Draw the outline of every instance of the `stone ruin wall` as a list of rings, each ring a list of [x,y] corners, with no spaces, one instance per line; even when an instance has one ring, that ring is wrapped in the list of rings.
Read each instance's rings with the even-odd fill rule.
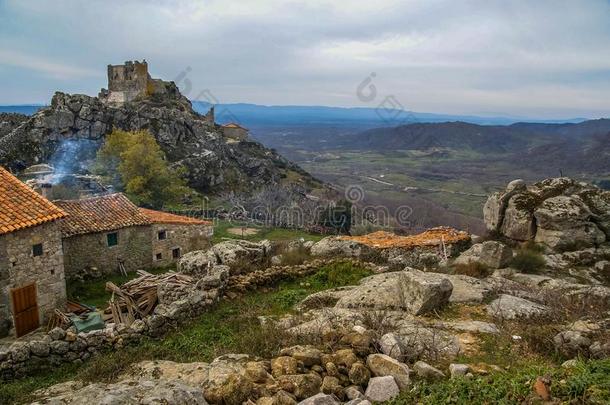
[[[154,224],[152,232],[152,246],[153,267],[166,267],[178,262],[179,258],[173,258],[173,249],[180,249],[180,257],[187,253],[198,250],[204,250],[210,247],[213,234],[213,227],[209,225],[177,224]],[[162,231],[166,231],[166,239],[160,241],[158,235]],[[158,254],[161,254],[161,259],[156,258]]]

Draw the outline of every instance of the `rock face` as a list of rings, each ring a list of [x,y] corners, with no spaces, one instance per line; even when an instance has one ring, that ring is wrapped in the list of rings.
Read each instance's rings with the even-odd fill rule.
[[[130,404],[144,404],[189,405],[204,405],[209,403],[205,400],[201,390],[184,384],[178,381],[139,380],[141,381],[124,381],[113,384],[93,384],[77,390],[71,385],[65,384],[65,391],[57,390],[51,403],[60,404],[105,404],[109,405]],[[42,402],[35,402],[35,404],[50,403],[46,400]]]
[[[360,285],[347,294],[340,298],[335,307],[340,308],[367,308],[381,310],[402,309],[413,315],[420,315],[440,308],[447,304],[451,295],[453,287],[449,279],[440,274],[423,272],[418,270],[411,269],[406,271],[387,273],[373,276],[363,279]]]
[[[220,267],[230,269],[232,274],[238,271],[238,267],[246,263],[253,264],[262,264],[268,257],[271,249],[271,245],[269,241],[262,241],[258,243],[251,242],[244,240],[231,240],[218,243],[214,245],[205,251],[197,251],[186,254],[182,257],[179,263],[179,267],[180,271],[190,274],[206,274],[210,275],[214,272],[209,269]]]
[[[496,269],[506,267],[512,258],[512,249],[501,242],[493,241],[486,241],[473,245],[471,248],[464,252],[455,260],[454,264],[467,264],[471,262],[478,262],[488,267]]]
[[[534,240],[545,244],[553,249],[568,250],[575,250],[599,245],[610,238],[610,191],[604,191],[594,186],[567,178],[552,178],[527,186],[521,181],[511,182],[505,191],[496,193],[490,196],[484,207],[484,217],[486,225],[489,230],[498,232],[507,237],[519,241]]]
[[[14,120],[0,127],[0,164],[16,171],[37,163],[52,162],[59,156],[67,156],[72,167],[67,168],[70,172],[79,173],[86,169],[106,136],[115,128],[123,130],[148,130],[153,134],[170,162],[175,166],[184,168],[191,187],[203,192],[218,192],[230,190],[253,190],[262,186],[278,185],[288,173],[295,174],[306,183],[319,184],[304,171],[275,152],[254,141],[228,143],[219,126],[211,122],[209,118],[194,111],[190,102],[176,90],[118,105],[106,103],[95,97],[55,93],[50,106],[42,109],[26,120]],[[174,83],[163,82],[170,86]]]

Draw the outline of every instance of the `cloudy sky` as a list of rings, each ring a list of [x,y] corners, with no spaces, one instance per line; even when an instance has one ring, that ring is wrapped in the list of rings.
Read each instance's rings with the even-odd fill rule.
[[[170,80],[186,76],[179,84],[191,99],[213,96],[222,103],[239,102],[284,105],[377,106],[357,95],[357,87],[374,72],[373,83],[380,97],[392,95],[407,109],[423,112],[513,116],[539,118],[610,117],[610,0],[467,1],[441,0],[242,0],[201,0],[197,1],[165,0],[82,1],[74,0],[0,0],[0,104],[47,103],[55,90],[93,95],[106,85],[106,64],[146,58],[153,76]]]

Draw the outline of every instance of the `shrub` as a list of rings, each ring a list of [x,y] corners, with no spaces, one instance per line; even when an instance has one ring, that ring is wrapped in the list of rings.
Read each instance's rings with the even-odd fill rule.
[[[458,264],[454,265],[453,269],[455,274],[466,275],[471,277],[482,278],[487,277],[490,273],[489,267],[482,263],[475,261],[471,261],[466,264]]]
[[[532,250],[522,249],[514,256],[511,262],[511,266],[520,271],[524,273],[536,273],[546,265],[545,261],[541,254]]]
[[[308,279],[313,285],[323,288],[334,288],[349,285],[355,285],[363,278],[371,275],[371,271],[367,269],[358,266],[351,262],[336,262],[323,267],[315,274]]]
[[[296,265],[301,265],[312,257],[309,250],[302,246],[299,246],[298,248],[287,251],[281,254],[281,265],[287,265],[291,266]]]

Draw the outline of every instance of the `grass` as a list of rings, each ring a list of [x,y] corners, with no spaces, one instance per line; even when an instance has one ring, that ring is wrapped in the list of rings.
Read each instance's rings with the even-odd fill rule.
[[[119,274],[111,275],[102,279],[96,280],[89,280],[82,282],[77,281],[67,282],[67,291],[69,299],[85,304],[101,308],[106,306],[112,294],[107,292],[105,288],[106,283],[110,281],[115,284],[119,285],[137,277],[136,273],[129,273],[125,276]],[[171,270],[175,270],[175,266],[161,268],[147,269],[148,273],[159,274],[167,272]]]
[[[321,240],[325,235],[312,234],[304,231],[293,229],[275,228],[258,226],[251,224],[244,224],[240,222],[222,221],[215,221],[214,234],[212,242],[214,244],[221,242],[226,238],[247,240],[255,242],[267,239],[267,240],[278,241],[292,240],[302,238],[306,240],[317,241]],[[233,228],[239,228],[242,226],[249,228],[254,228],[258,230],[257,234],[240,236],[228,232],[228,229]]]
[[[434,384],[420,383],[415,384],[413,388],[387,404],[404,404],[419,403],[442,404],[450,403],[455,404],[511,404],[528,403],[536,377],[546,375],[551,378],[551,393],[554,397],[566,402],[579,404],[590,403],[601,404],[610,402],[610,359],[603,360],[581,361],[573,368],[567,369],[533,363],[525,363],[506,372],[498,372],[485,376],[478,376],[470,379],[466,378],[459,378],[444,380]]]
[[[228,353],[245,353],[268,358],[276,354],[283,345],[291,343],[285,332],[272,326],[261,326],[258,316],[277,316],[290,313],[294,305],[310,294],[327,289],[347,285],[357,284],[361,278],[370,275],[370,272],[349,262],[337,262],[321,267],[316,274],[301,279],[283,282],[267,291],[252,292],[238,299],[222,302],[209,312],[200,316],[190,324],[170,333],[161,340],[145,339],[138,345],[101,353],[79,367],[70,364],[48,370],[44,370],[30,377],[0,384],[0,404],[31,402],[31,394],[35,390],[68,380],[80,380],[86,382],[110,382],[136,362],[147,360],[168,360],[180,362],[209,361],[220,355]]]

